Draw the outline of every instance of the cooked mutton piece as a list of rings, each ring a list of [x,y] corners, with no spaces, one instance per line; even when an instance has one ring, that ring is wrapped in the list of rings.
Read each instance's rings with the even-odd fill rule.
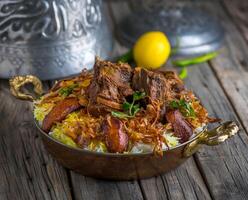
[[[81,107],[81,106],[79,103],[77,98],[66,98],[58,103],[58,104],[54,106],[52,110],[48,113],[44,119],[42,124],[42,128],[45,132],[49,132],[52,127],[56,122],[60,122],[65,119],[67,115]]]
[[[175,98],[178,99],[181,97],[181,93],[186,92],[185,87],[183,82],[174,71],[160,71],[164,76],[166,80],[166,85],[167,83],[168,89],[166,95],[166,100],[175,99]]]
[[[174,72],[170,71],[152,71],[141,68],[135,68],[133,77],[132,82],[132,86],[134,90],[143,91],[147,94],[146,95],[150,97],[150,100],[158,100],[162,103],[163,103],[168,100],[173,99],[179,96],[180,92],[184,90],[184,86],[183,83]]]
[[[123,124],[119,119],[109,116],[107,116],[107,117],[103,123],[102,129],[105,136],[106,144],[108,151],[114,153],[122,153],[127,150],[128,142],[128,136],[125,132],[124,129]]]
[[[97,58],[94,67],[94,76],[89,87],[88,88],[86,93],[88,94],[89,102],[88,109],[89,113],[95,116],[103,115],[108,112],[114,109],[118,110],[122,109],[122,105],[125,100],[125,97],[134,94],[130,84],[132,77],[132,71],[131,67],[127,64],[121,63],[116,64],[106,61],[102,61]]]
[[[174,131],[175,136],[179,138],[180,138],[180,143],[183,143],[189,140],[190,136],[192,136],[193,132],[192,127],[184,118],[180,112],[179,110],[168,110],[166,114],[166,118],[169,123],[171,123],[172,127]]]
[[[145,92],[147,96],[149,96],[151,100],[157,100],[164,101],[164,97],[167,89],[166,81],[164,76],[162,73],[150,71],[142,68],[135,68],[133,77],[132,81],[132,85],[133,89],[137,91],[141,91]]]

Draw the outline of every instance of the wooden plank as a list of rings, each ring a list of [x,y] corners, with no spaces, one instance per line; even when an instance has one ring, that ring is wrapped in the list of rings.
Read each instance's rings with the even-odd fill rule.
[[[244,21],[244,17],[248,17],[247,13],[248,9],[247,1],[223,1],[223,3],[229,12],[230,17],[226,15],[222,12],[218,12],[217,9],[222,7],[215,8],[215,13],[222,19],[223,25],[226,30],[226,44],[227,48],[223,51],[219,57],[211,62],[213,68],[227,94],[239,116],[240,117],[245,128],[248,130],[248,109],[246,109],[248,105],[248,94],[247,90],[248,84],[248,44],[247,46],[248,38],[248,33],[246,28],[247,22]],[[245,39],[242,36],[237,28],[238,26],[241,30]],[[236,26],[234,25],[233,20],[236,24]]]
[[[91,200],[99,199],[118,200],[122,199],[129,200],[136,199],[138,200],[143,199],[139,186],[137,182],[138,181],[124,181],[126,182],[110,181],[100,180],[82,176],[78,174],[72,173],[72,178],[73,188],[75,199],[81,200],[82,199],[93,199]]]
[[[208,191],[205,185],[198,169],[193,158],[190,158],[186,163],[174,171],[165,175],[154,178],[143,180],[140,181],[140,185],[145,199],[211,199]],[[114,19],[116,25],[125,17],[130,10],[126,2],[116,2],[111,4],[111,12]],[[128,50],[117,42],[116,43],[116,52],[119,56],[124,53]],[[114,29],[118,31],[118,27]]]
[[[224,0],[223,3],[233,21],[235,22],[236,26],[241,32],[246,40],[247,42],[248,40],[248,20],[247,22],[248,16],[248,12],[247,14],[248,8],[248,1],[244,0],[235,0],[237,1],[229,0]]]
[[[53,160],[48,154],[44,148],[40,137],[38,131],[35,126],[32,114],[32,107],[31,103],[21,101],[17,100],[10,94],[9,90],[8,81],[0,80],[0,114],[1,118],[0,123],[0,174],[1,178],[0,187],[0,199],[21,199],[25,200],[30,199],[59,199],[70,200],[71,196],[66,171]]]
[[[144,195],[148,199],[190,199],[188,200],[195,199],[211,199],[210,195],[203,180],[199,171],[193,158],[189,158],[185,163],[176,169],[170,172],[160,176],[149,179],[141,180],[140,182]]]
[[[247,199],[248,193],[248,179],[247,181],[248,173],[248,161],[247,157],[248,151],[248,138],[245,132],[242,128],[239,134],[225,143],[215,147],[206,147],[200,150],[195,156],[197,163],[201,170],[202,175],[203,175],[213,199]],[[210,68],[206,63],[190,69],[190,77],[186,81],[187,85],[191,87],[195,91],[197,95],[201,97],[202,102],[206,107],[211,115],[226,120],[233,120],[238,121],[238,120],[232,107]]]

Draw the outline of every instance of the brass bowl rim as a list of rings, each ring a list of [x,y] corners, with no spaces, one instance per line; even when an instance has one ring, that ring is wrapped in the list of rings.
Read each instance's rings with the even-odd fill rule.
[[[74,150],[82,153],[91,154],[99,156],[114,157],[129,157],[146,156],[150,156],[155,154],[153,152],[137,153],[125,153],[127,154],[119,153],[111,153],[107,152],[107,153],[92,151],[85,149],[78,148],[69,146],[53,138],[47,133],[43,131],[37,121],[34,118],[35,124],[38,129],[45,137],[62,146],[71,150]],[[207,126],[206,124],[203,128],[203,130],[196,134],[194,137],[187,141],[181,144],[171,148],[164,150],[163,149],[163,153],[179,148],[186,145],[190,143],[196,139],[204,132],[207,130]]]

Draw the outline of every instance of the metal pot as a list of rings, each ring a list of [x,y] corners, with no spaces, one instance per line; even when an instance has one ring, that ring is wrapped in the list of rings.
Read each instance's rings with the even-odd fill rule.
[[[161,31],[166,34],[170,42],[172,49],[177,50],[173,52],[173,56],[186,57],[190,57],[200,55],[218,50],[223,45],[224,39],[224,31],[219,21],[204,9],[194,4],[190,4],[185,1],[150,0],[137,0],[135,1],[130,1],[132,11],[128,16],[124,17],[119,25],[118,31],[119,39],[125,46],[132,47],[137,39],[143,34],[148,31]]]
[[[44,80],[56,79],[80,73],[82,68],[87,66],[92,67],[94,63],[95,54],[104,58],[108,57],[109,53],[112,49],[112,35],[108,27],[103,8],[102,0],[13,0],[11,1],[0,1],[0,78],[8,78],[17,75],[22,75],[33,74]]]
[[[218,145],[237,133],[239,129],[235,122],[228,121],[214,129],[210,130],[205,129],[190,140],[174,148],[163,151],[163,156],[161,157],[157,156],[152,153],[119,154],[113,153],[100,153],[67,146],[54,139],[42,130],[36,122],[36,124],[39,130],[45,146],[49,153],[60,163],[65,167],[70,169],[83,175],[99,178],[119,180],[128,180],[145,178],[155,176],[167,172],[176,168],[197,151],[201,146],[203,144],[210,146]],[[33,83],[36,94],[42,94],[42,85],[40,80],[33,76],[26,76],[24,77],[16,77],[10,80],[11,91],[13,95],[19,98],[27,100],[33,100],[32,96],[21,93],[20,88],[27,83]]]

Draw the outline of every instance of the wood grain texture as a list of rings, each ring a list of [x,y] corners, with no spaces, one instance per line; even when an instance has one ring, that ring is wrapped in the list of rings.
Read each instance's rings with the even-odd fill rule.
[[[240,33],[240,32],[237,28],[243,29],[242,27],[246,26],[239,18],[237,15],[242,15],[243,19],[245,15],[248,20],[247,8],[247,1],[238,1],[223,1],[224,8],[229,8],[226,10],[230,12],[228,16],[224,11],[223,13],[223,7],[216,5],[218,6],[207,8],[212,10],[213,14],[217,15],[221,20],[224,27],[226,31],[226,48],[223,49],[218,57],[212,61],[211,60],[211,65],[215,72],[228,97],[231,101],[243,124],[248,132],[248,93],[247,89],[248,85],[248,53],[247,37],[248,31],[242,31],[244,38]],[[246,14],[244,11],[240,11],[244,9],[247,9]],[[233,23],[235,21],[236,25]]]
[[[108,181],[90,178],[89,177],[85,177],[75,173],[72,173],[73,192],[74,192],[75,199],[81,200],[82,199],[89,199],[96,200],[100,199],[117,200],[131,200],[136,199],[138,200],[143,199],[141,191],[137,181],[127,181],[123,182],[113,181]]]
[[[241,32],[246,40],[248,41],[248,11],[248,1],[244,0],[234,0],[236,1],[230,0],[222,0],[222,4],[224,5],[233,21],[235,22],[236,26]]]
[[[10,94],[9,89],[8,82],[0,79],[0,133],[0,175],[1,179],[0,184],[0,199],[22,200],[33,199],[59,199],[70,200],[71,198],[70,190],[67,177],[65,170],[52,159],[45,150],[43,146],[34,123],[32,112],[32,107],[31,103],[21,101],[16,99]]]
[[[248,161],[247,157],[248,153],[248,138],[245,132],[242,128],[238,135],[230,139],[226,143],[213,147],[203,147],[195,156],[196,161],[207,184],[210,192],[213,199],[231,199],[235,200],[240,199],[247,199],[248,193]],[[204,64],[190,69],[190,79],[186,80],[187,85],[195,91],[197,95],[201,97],[202,102],[211,115],[226,120],[230,120],[239,121],[232,107],[215,77],[213,72],[207,64]]]
[[[198,169],[193,158],[189,158],[184,164],[180,166],[176,169],[170,172],[160,176],[144,180],[140,180],[140,184],[142,188],[143,193],[146,199],[166,199],[170,200],[179,199],[211,199],[210,195]]]

